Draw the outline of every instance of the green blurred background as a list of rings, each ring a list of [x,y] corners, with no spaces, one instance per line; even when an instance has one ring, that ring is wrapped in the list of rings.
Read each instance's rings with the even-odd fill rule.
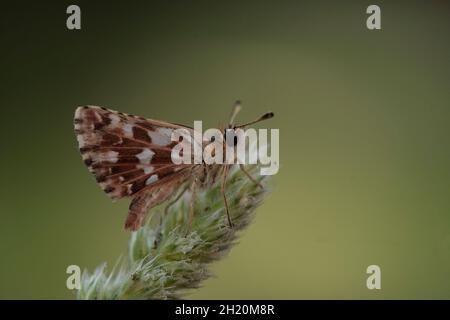
[[[280,173],[274,177],[274,191],[258,211],[257,219],[227,258],[211,266],[215,276],[189,298],[275,298],[300,299],[450,298],[450,125],[450,50],[448,36],[450,29],[450,5],[448,1],[162,1],[41,1],[1,5],[1,147],[0,298],[74,298],[74,294],[65,287],[67,265],[74,264],[91,270],[105,260],[112,264],[125,249],[129,234],[122,230],[129,200],[112,203],[99,188],[80,159],[72,124],[75,106],[87,104],[102,105],[125,112],[191,125],[194,120],[204,120],[206,128],[226,122],[233,100],[242,99],[245,107],[238,120],[250,120],[265,111],[274,110],[276,117],[260,126],[280,129]],[[76,2],[82,10],[82,31],[66,30],[66,6]],[[382,9],[382,31],[369,31],[366,27],[366,6],[377,3]],[[382,267],[382,290],[366,289],[366,268],[373,263]]]

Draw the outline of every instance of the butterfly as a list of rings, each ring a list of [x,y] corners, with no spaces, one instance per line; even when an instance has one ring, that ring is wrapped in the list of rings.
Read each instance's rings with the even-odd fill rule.
[[[171,139],[174,129],[184,129],[193,137],[194,129],[187,126],[156,120],[149,119],[108,109],[104,107],[94,106],[81,106],[76,109],[74,119],[74,128],[80,152],[84,163],[95,177],[97,182],[106,194],[113,200],[131,196],[131,201],[128,214],[125,222],[125,229],[134,231],[140,228],[148,211],[155,206],[160,204],[171,198],[175,198],[170,204],[178,200],[186,190],[190,189],[192,194],[188,221],[192,221],[195,197],[197,188],[209,188],[221,178],[221,189],[229,225],[232,227],[225,190],[225,184],[230,164],[207,164],[203,162],[199,164],[175,164],[171,158],[172,149],[178,142]],[[233,125],[234,118],[241,108],[241,104],[238,100],[234,105],[228,128],[244,127],[250,124],[273,117],[273,113],[267,113],[255,120],[244,125],[238,126]],[[239,165],[242,171],[255,183],[262,187],[245,169],[243,165]],[[203,146],[211,141],[202,141]]]

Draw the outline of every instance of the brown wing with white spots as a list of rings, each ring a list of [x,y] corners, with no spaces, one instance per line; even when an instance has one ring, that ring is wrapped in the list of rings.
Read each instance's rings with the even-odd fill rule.
[[[76,108],[74,123],[79,147],[84,163],[95,176],[97,181],[103,189],[111,198],[116,199],[128,196],[132,196],[145,191],[150,191],[174,180],[182,180],[189,175],[188,171],[193,165],[176,165],[171,162],[171,149],[177,142],[171,142],[171,134],[174,129],[183,128],[191,131],[191,129],[177,125],[121,113],[101,107],[91,106],[85,106]]]

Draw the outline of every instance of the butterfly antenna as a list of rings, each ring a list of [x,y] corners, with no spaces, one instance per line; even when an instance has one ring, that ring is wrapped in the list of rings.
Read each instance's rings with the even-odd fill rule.
[[[269,119],[275,116],[273,112],[267,112],[258,118],[252,121],[241,125],[235,126],[235,128],[242,128],[256,123],[261,121]]]
[[[239,100],[237,100],[234,104],[230,118],[229,124],[229,128],[231,128],[233,127],[233,123],[236,116],[242,108],[241,105],[241,101]]]

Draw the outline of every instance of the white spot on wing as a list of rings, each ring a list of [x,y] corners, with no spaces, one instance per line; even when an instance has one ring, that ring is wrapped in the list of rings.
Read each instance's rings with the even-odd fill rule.
[[[79,146],[79,148],[83,148],[85,145],[85,141],[83,136],[81,135],[77,135],[77,139]]]
[[[109,117],[111,121],[110,126],[113,126],[114,127],[118,125],[120,121],[120,117],[117,115],[113,113],[112,112],[109,116]]]
[[[149,164],[152,159],[152,158],[155,153],[149,149],[147,148],[145,148],[142,152],[136,155],[136,156],[140,161],[143,164]]]
[[[77,107],[76,111],[75,112],[75,118],[77,119],[81,119],[82,117],[81,112],[82,114],[83,107]]]
[[[142,169],[143,170],[145,174],[149,174],[153,172],[154,171],[154,167],[153,166],[143,165],[140,164],[136,166],[138,169]]]
[[[143,169],[145,174],[151,174],[149,173],[153,172],[153,167],[149,166],[151,167],[146,167]]]
[[[123,127],[124,136],[130,138],[134,137],[133,136],[133,125],[128,123],[126,123]]]
[[[127,194],[132,194],[132,188],[133,184],[129,183],[131,184],[127,184],[126,186],[127,190],[126,189]]]
[[[154,174],[155,175],[152,175],[147,179],[145,184],[148,185],[154,182],[158,181],[158,175]]]
[[[118,161],[118,155],[119,153],[115,151],[110,151],[103,153],[99,153],[98,156],[98,161],[107,161],[112,162],[114,163]]]
[[[171,143],[171,136],[173,129],[167,128],[157,128],[156,131],[149,131],[148,134],[152,140],[152,144],[163,146],[165,146]]]

